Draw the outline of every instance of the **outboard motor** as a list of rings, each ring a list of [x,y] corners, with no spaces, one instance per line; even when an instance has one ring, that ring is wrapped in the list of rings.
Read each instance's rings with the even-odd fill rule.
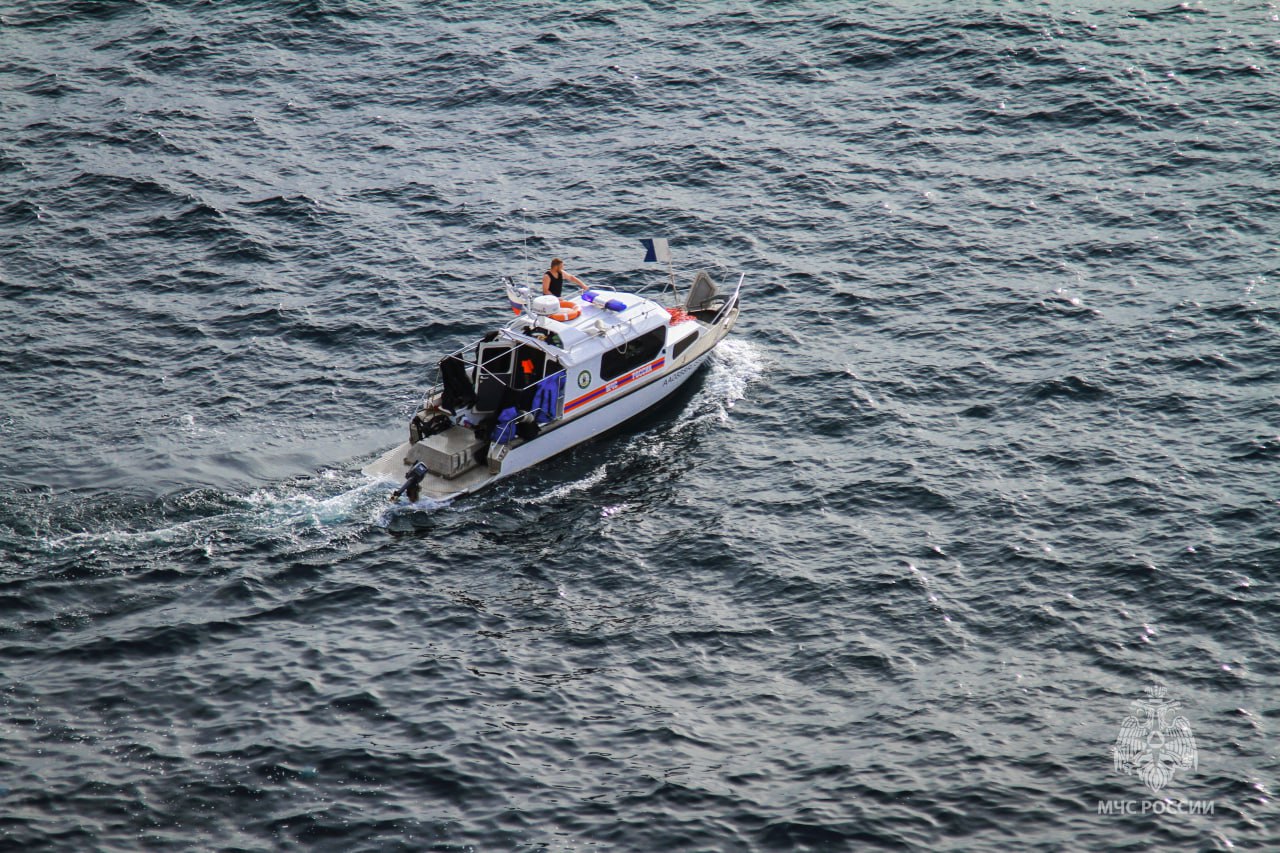
[[[420,496],[421,482],[429,471],[422,462],[418,462],[407,472],[405,483],[399,488],[393,492],[389,500],[393,503],[397,501],[402,494],[407,494],[409,499],[410,503],[416,503]]]

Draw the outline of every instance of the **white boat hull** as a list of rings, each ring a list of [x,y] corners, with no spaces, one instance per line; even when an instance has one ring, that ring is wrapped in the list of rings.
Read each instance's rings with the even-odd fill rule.
[[[498,473],[492,473],[483,465],[466,472],[451,480],[430,476],[421,481],[422,498],[434,501],[448,501],[476,491],[497,481],[528,469],[620,425],[662,402],[686,383],[708,359],[712,350],[712,345],[685,363],[659,374],[646,384],[617,399],[546,431],[535,439],[513,448],[502,461]],[[365,475],[402,480],[411,466],[405,460],[412,446],[406,441],[363,469]]]

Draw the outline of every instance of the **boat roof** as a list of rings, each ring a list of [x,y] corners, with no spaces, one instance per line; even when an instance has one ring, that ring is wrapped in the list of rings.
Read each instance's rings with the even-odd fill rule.
[[[637,294],[591,289],[598,294],[596,302],[587,302],[579,295],[569,299],[581,313],[572,320],[560,321],[541,316],[534,321],[529,315],[523,315],[509,322],[504,329],[506,336],[544,349],[567,364],[583,363],[604,350],[615,348],[628,341],[669,323],[671,314],[657,302]],[[562,345],[558,347],[524,334],[532,323],[558,335]],[[610,300],[623,303],[625,310],[616,311],[603,307]]]

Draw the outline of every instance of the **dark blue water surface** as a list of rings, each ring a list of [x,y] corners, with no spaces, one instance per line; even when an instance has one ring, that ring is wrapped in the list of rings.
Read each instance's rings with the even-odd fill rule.
[[[1268,2],[965,4],[716,3],[100,2],[6,0],[0,21],[0,847],[16,850],[202,850],[1275,849],[1280,712],[1280,409],[1280,10]],[[586,281],[659,290],[666,271],[643,263],[638,237],[669,236],[682,283],[700,268],[747,283],[740,327],[686,391],[643,421],[483,493],[437,509],[395,510],[358,469],[399,440],[437,357],[507,318],[500,275],[537,275],[553,254]],[[1157,793],[1113,766],[1116,732],[1152,682],[1165,686],[1194,733],[1198,760]],[[1136,814],[1099,814],[1099,803],[1128,801]]]

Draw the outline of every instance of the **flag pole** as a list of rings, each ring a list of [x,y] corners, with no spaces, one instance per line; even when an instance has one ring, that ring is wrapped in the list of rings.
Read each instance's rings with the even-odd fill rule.
[[[664,260],[668,263],[669,285],[675,298],[679,299],[679,292],[675,282],[673,263],[669,242],[666,238],[647,238],[640,241],[646,250],[645,262],[659,262]]]

